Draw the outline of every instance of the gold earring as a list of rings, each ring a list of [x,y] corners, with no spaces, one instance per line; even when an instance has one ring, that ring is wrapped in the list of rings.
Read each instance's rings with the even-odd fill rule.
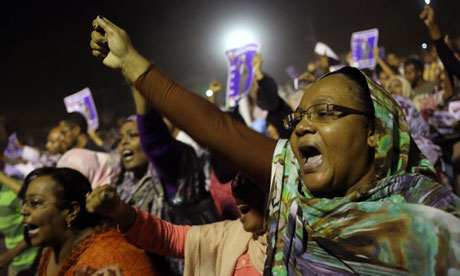
[[[71,228],[72,221],[67,221],[67,228]]]

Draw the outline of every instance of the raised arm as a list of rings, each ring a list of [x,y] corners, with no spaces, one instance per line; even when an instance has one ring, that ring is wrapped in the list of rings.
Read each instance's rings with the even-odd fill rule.
[[[455,56],[452,50],[448,46],[442,38],[442,35],[438,25],[435,20],[434,12],[430,5],[426,5],[420,15],[420,17],[424,22],[428,29],[428,30],[436,48],[438,55],[447,71],[453,74],[457,77],[460,77],[460,62]]]
[[[389,66],[380,56],[380,49],[379,47],[375,47],[373,51],[373,55],[377,62],[385,73],[389,76],[387,77],[391,77],[395,75],[395,73]]]
[[[11,177],[7,175],[2,171],[0,171],[0,185],[4,184],[3,185],[8,188],[16,194],[18,194],[22,186],[22,183],[18,180]]]
[[[158,174],[165,188],[168,201],[175,195],[178,187],[178,179],[181,175],[181,165],[182,155],[185,154],[183,149],[184,145],[172,137],[163,119],[156,111],[152,110],[145,99],[133,85],[131,88],[136,107],[137,115],[137,122],[140,136],[141,146]]]
[[[164,74],[139,54],[133,47],[126,32],[107,20],[99,17],[92,22],[96,30],[92,32],[90,45],[93,49],[92,54],[102,59],[104,64],[110,68],[119,69],[130,82],[135,83],[136,87],[154,109],[171,120],[174,124],[185,131],[200,144],[207,147],[215,154],[255,181],[262,190],[267,191],[269,186],[272,155],[276,144],[275,140],[268,138],[233,120],[208,101],[180,86]]]

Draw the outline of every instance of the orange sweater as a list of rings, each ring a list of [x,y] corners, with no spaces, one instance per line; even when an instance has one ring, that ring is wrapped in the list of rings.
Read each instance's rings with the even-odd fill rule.
[[[154,268],[144,250],[137,248],[131,244],[118,232],[112,228],[110,229],[103,229],[97,230],[76,244],[72,250],[70,255],[56,276],[90,275],[98,270],[111,269],[115,271],[120,270],[123,276],[136,276],[157,275]],[[46,269],[51,256],[52,251],[49,247],[42,257],[39,268],[39,276],[46,276]]]

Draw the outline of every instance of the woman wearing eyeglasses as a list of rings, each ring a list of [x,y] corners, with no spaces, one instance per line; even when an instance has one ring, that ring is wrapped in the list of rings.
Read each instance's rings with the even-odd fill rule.
[[[25,233],[26,240],[33,246],[41,246],[45,247],[39,267],[38,275],[43,276],[106,275],[156,275],[149,259],[143,250],[137,248],[126,241],[121,234],[114,229],[103,225],[102,217],[88,212],[86,208],[86,195],[91,192],[91,187],[89,182],[82,174],[75,170],[67,168],[49,168],[45,167],[31,172],[26,178],[19,195],[24,199],[21,212],[24,217]]]
[[[291,139],[276,141],[258,134],[241,124],[233,121],[214,106],[183,88],[167,77],[157,68],[137,53],[131,44],[127,33],[106,19],[98,17],[94,22],[90,45],[94,56],[101,58],[106,66],[120,70],[127,79],[131,81],[157,111],[170,119],[173,123],[251,179],[268,195],[267,205],[268,241],[265,274],[285,275],[314,274],[336,275],[341,274],[359,275],[436,274],[459,273],[460,201],[456,196],[434,181],[434,168],[413,143],[401,110],[388,93],[356,69],[348,67],[322,77],[306,91],[296,112],[285,120],[285,125],[294,129]]]

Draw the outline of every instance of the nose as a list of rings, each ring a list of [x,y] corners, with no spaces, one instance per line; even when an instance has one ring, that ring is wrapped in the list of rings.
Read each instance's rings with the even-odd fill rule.
[[[295,134],[299,136],[302,136],[306,134],[312,134],[316,132],[316,130],[315,125],[306,117],[308,116],[304,116],[300,122],[296,125],[295,130]]]
[[[26,204],[24,204],[21,206],[20,213],[24,216],[30,215],[29,214],[29,210],[26,206]]]

